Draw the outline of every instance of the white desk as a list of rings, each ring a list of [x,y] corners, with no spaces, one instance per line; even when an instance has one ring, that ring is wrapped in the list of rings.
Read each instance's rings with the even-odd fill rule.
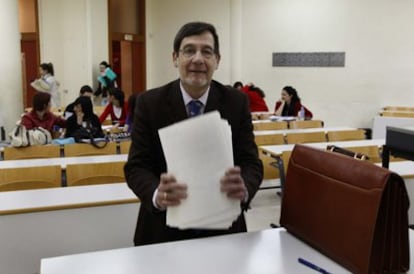
[[[375,116],[377,117],[374,118],[372,129],[372,138],[385,138],[386,134],[386,126],[395,126],[399,127],[408,126],[414,126],[414,118],[394,117]]]
[[[124,182],[119,184],[113,184],[60,188],[45,189],[9,192],[0,192],[0,273],[10,274],[39,273],[41,258],[47,257],[60,256],[68,254],[133,246],[133,237],[139,205],[137,198]]]
[[[301,144],[308,146],[316,148],[325,149],[329,145],[333,145],[346,148],[349,147],[372,146],[370,145],[383,146],[385,143],[385,139],[371,139],[367,140],[344,141],[325,142],[315,143],[309,143]],[[288,144],[284,145],[270,145],[260,146],[261,149],[273,157],[278,157],[285,151],[292,151],[295,145],[296,144]]]
[[[6,160],[0,161],[0,169],[5,168],[9,168],[32,167],[41,166],[60,165],[64,170],[68,164],[81,164],[94,163],[117,162],[126,162],[128,155],[126,154],[113,154],[111,155],[103,155],[89,156],[69,157],[47,158],[36,159],[20,160]]]
[[[45,259],[41,263],[41,274],[70,274],[74,273],[81,274],[110,274],[114,273],[121,274],[131,273],[150,274],[158,273],[207,274],[226,274],[235,273],[239,274],[288,273],[301,274],[317,272],[301,264],[296,260],[301,257],[325,269],[331,273],[340,274],[350,272],[289,234],[282,228],[262,231],[185,241],[123,249],[105,251]],[[413,234],[410,230],[411,249],[413,252]]]
[[[296,129],[292,129],[272,130],[262,130],[254,131],[254,135],[258,136],[259,135],[266,135],[281,134],[285,135],[289,133],[306,133],[323,132],[328,133],[326,132],[333,131],[343,131],[356,130],[356,128],[348,127],[324,127],[322,128],[314,128]]]

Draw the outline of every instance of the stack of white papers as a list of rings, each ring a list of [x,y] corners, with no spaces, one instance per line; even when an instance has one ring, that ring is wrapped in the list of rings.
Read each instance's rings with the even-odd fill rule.
[[[227,169],[234,166],[232,148],[231,129],[227,121],[221,119],[219,112],[215,111],[180,122],[159,130],[159,134],[169,173],[173,174],[178,182],[187,184],[187,191],[188,197],[179,206],[167,208],[167,225],[183,229],[192,228],[227,229],[241,212],[239,200],[230,199],[220,191],[220,180],[224,175]]]

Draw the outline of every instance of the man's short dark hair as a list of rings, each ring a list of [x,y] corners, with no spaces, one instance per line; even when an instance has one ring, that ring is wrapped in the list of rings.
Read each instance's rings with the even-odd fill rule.
[[[51,95],[50,93],[42,92],[37,92],[33,97],[33,109],[36,111],[42,111],[46,109],[51,99]]]
[[[174,48],[174,52],[177,53],[179,52],[182,40],[187,37],[195,35],[199,35],[205,32],[209,32],[213,35],[214,41],[214,52],[218,55],[220,54],[219,47],[219,40],[215,27],[211,24],[203,22],[189,22],[181,27],[175,37],[173,46]]]
[[[93,93],[93,92],[92,88],[88,85],[85,85],[81,87],[80,90],[80,94],[82,95],[87,92],[92,93]]]

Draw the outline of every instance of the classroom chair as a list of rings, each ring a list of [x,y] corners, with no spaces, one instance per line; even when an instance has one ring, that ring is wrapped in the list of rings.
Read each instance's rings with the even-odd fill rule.
[[[327,134],[328,142],[337,141],[338,141],[361,140],[366,139],[365,130],[361,129],[356,129],[356,130],[336,131],[328,131]]]
[[[127,140],[125,141],[121,141],[119,142],[120,148],[120,154],[128,154],[129,152],[129,151],[131,144],[131,140]]]
[[[379,114],[385,117],[399,117],[414,118],[414,112],[404,111],[384,111]]]
[[[71,164],[66,166],[66,182],[67,186],[75,186],[86,185],[99,184],[116,183],[125,182],[124,172],[123,168],[125,164],[124,162],[110,162],[106,163],[102,163],[80,164]]]
[[[37,146],[17,147],[5,147],[3,156],[4,160],[18,160],[25,159],[46,158],[55,158],[60,157],[61,151],[61,147],[58,145],[35,145]]]
[[[255,135],[255,141],[257,145],[257,146],[264,145],[275,145],[284,144],[285,142],[285,138],[283,134],[261,134],[259,135]]]
[[[324,125],[323,121],[319,120],[295,120],[293,121],[289,121],[289,123],[288,125],[290,129],[295,129],[312,128],[322,128]]]
[[[322,132],[317,132],[297,133],[287,133],[286,136],[286,140],[287,144],[296,144],[307,143],[322,142],[326,142],[326,136],[325,132],[321,131]]]
[[[31,189],[44,188],[61,187],[61,166],[55,165],[57,166],[40,166],[34,167],[14,168],[10,168],[0,169],[0,191],[7,191],[24,190]]]
[[[276,130],[287,129],[288,127],[288,125],[286,121],[279,121],[271,122],[273,121],[269,121],[267,122],[263,122],[253,123],[253,128],[255,131],[262,130]]]
[[[108,142],[103,148],[99,148],[95,147],[90,144],[79,143],[73,144],[65,144],[64,147],[64,156],[67,157],[85,156],[100,155],[104,155],[117,154],[117,146],[116,142]]]

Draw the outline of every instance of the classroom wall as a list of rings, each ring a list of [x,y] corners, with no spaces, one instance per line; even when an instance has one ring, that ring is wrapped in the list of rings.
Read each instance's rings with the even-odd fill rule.
[[[2,0],[0,4],[0,36],[2,39],[0,45],[0,89],[1,93],[0,106],[0,126],[5,126],[7,134],[13,127],[19,118],[23,110],[22,81],[22,72],[20,46],[20,40],[18,14],[18,2],[14,0]]]
[[[96,78],[99,70],[99,63],[103,60],[108,60],[108,28],[107,1],[97,0],[73,0],[69,1],[39,0],[39,29],[41,62],[52,62],[54,65],[56,78],[60,83],[61,105],[64,107],[78,96],[80,87],[86,84],[97,86]]]
[[[189,21],[205,21],[214,22],[217,29],[220,34],[220,50],[223,57],[214,78],[220,81],[227,82],[230,77],[231,71],[230,64],[231,52],[230,37],[231,33],[230,28],[230,20],[229,15],[231,11],[230,6],[230,1],[214,0],[205,1],[183,0],[176,1],[148,0],[146,3],[146,13],[147,43],[146,47],[147,51],[147,88],[153,88],[164,84],[167,82],[178,78],[178,72],[172,63],[173,39],[179,28],[185,23]]]
[[[169,2],[161,0],[148,0],[147,5],[147,39],[148,87],[156,86],[174,78],[177,74],[171,63],[172,41],[177,30],[185,22],[193,20],[203,20],[211,22],[217,27],[221,39],[222,61],[215,78],[227,84],[235,81],[252,82],[264,89],[268,106],[272,109],[276,100],[280,97],[280,91],[284,85],[291,85],[297,88],[304,104],[314,112],[314,117],[324,120],[327,125],[342,125],[362,127],[371,127],[373,118],[383,105],[414,105],[414,47],[411,18],[414,11],[414,2],[407,0],[369,0],[365,1],[353,0],[302,0],[298,1],[282,0],[238,0],[204,1],[177,0]],[[332,68],[310,67],[305,68],[293,67],[272,67],[272,52],[317,52],[319,51],[346,51],[346,67]]]

